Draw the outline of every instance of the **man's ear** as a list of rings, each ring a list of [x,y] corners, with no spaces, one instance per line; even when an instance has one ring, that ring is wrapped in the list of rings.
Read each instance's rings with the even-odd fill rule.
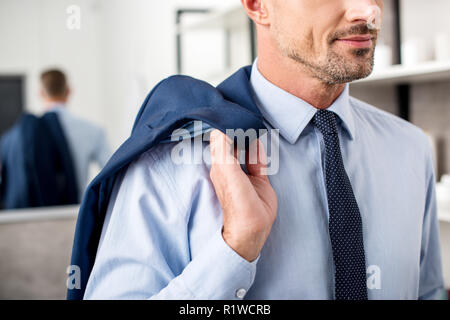
[[[248,15],[257,25],[261,25],[266,26],[270,25],[269,15],[268,12],[268,8],[266,4],[266,3],[271,0],[241,0],[241,2]]]

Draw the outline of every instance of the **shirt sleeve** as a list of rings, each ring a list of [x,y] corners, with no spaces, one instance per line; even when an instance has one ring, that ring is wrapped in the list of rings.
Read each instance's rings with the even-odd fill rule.
[[[435,172],[431,146],[429,148],[427,166],[427,180],[426,201],[423,224],[421,253],[420,262],[419,299],[440,299],[443,295],[443,275],[442,270],[438,215],[436,194],[435,189]]]
[[[256,264],[259,258],[252,262],[247,261],[241,257],[231,248],[227,245],[222,236],[222,228],[220,228],[209,241],[201,253],[186,266],[181,275],[175,278],[163,289],[159,293],[152,296],[150,300],[189,299],[198,299],[207,300],[211,299],[224,300],[237,300],[242,299],[253,283],[256,271]]]
[[[84,299],[216,299],[237,300],[242,299],[253,284],[258,259],[252,262],[248,262],[227,245],[222,236],[222,224],[211,224],[206,227],[211,231],[205,238],[203,247],[192,258],[189,240],[189,216],[195,213],[195,208],[189,208],[180,200],[195,195],[209,199],[216,195],[207,194],[208,190],[183,176],[186,171],[193,171],[182,166],[178,169],[170,163],[168,158],[155,158],[155,153],[148,152],[129,167],[123,177],[115,185],[106,217],[94,266],[88,282]],[[210,208],[201,205],[201,210],[210,210],[212,216],[216,207],[211,204]],[[174,181],[183,182],[183,188],[177,191]]]

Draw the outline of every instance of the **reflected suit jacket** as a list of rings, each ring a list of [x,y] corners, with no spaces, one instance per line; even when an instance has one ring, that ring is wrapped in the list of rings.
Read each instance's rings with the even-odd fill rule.
[[[79,203],[76,177],[71,152],[64,133],[57,115],[53,112],[49,112],[40,117],[29,114],[23,114],[11,129],[2,137],[0,145],[1,163],[1,175],[2,179],[0,192],[2,203],[4,209],[13,209],[75,204]]]

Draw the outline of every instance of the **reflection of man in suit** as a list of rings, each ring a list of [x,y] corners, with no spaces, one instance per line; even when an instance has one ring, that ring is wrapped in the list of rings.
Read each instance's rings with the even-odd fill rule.
[[[51,112],[55,112],[59,117],[60,122],[66,136],[73,158],[74,168],[78,182],[80,199],[88,182],[89,174],[89,165],[93,162],[97,163],[101,168],[105,165],[110,155],[110,148],[103,129],[85,120],[75,116],[67,110],[66,106],[70,93],[65,74],[59,70],[47,70],[41,74],[41,95],[46,111]]]

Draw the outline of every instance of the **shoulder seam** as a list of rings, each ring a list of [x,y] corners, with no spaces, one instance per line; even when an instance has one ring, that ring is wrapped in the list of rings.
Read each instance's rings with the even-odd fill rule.
[[[365,102],[359,100],[353,97],[352,96],[350,100],[351,102],[353,107],[354,107],[362,111],[365,111],[383,118],[390,119],[398,123],[403,124],[404,124],[419,131],[423,133],[423,129],[417,126],[412,123],[405,120],[396,115],[375,107]],[[369,106],[375,110],[368,109],[370,108],[365,108],[359,104],[354,102],[356,101],[361,102],[361,104],[365,104]]]

